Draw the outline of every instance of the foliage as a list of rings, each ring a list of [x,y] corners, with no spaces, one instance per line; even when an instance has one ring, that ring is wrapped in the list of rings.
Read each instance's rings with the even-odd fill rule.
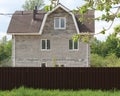
[[[27,0],[24,2],[26,3],[22,5],[24,6],[22,6],[24,10],[34,10],[34,9],[36,5],[38,9],[39,9],[44,6],[44,0]]]
[[[92,64],[89,66],[94,67],[120,67],[120,58],[119,58],[114,54],[109,54],[108,56],[104,57],[100,56],[97,54],[91,54],[90,64]]]
[[[120,7],[119,6],[120,0],[83,0],[86,2],[83,6],[79,8],[79,13],[83,15],[89,10],[95,10],[103,12],[104,13],[100,16],[94,19],[97,20],[102,20],[108,22],[112,21],[112,22],[109,28],[107,29],[103,28],[103,30],[99,33],[105,33],[106,30],[110,30],[109,29],[113,23],[115,19],[116,18],[120,18],[120,10],[119,12]],[[112,12],[111,13],[111,9],[114,9],[112,8],[116,8],[116,11]],[[113,7],[113,6],[117,6],[118,7]]]
[[[90,61],[90,66],[93,67],[106,67],[107,62],[106,64],[105,62],[104,59],[105,61],[104,57],[100,56],[97,54],[91,54]]]
[[[90,43],[90,40],[92,36],[91,37],[90,33],[86,33],[84,34],[77,34],[73,35],[73,37],[72,38],[75,43],[79,38],[82,42],[86,43]]]
[[[108,37],[106,41],[107,50],[109,50],[109,54],[113,53],[118,57],[120,57],[120,53],[119,49],[120,51],[119,39],[115,37],[117,36],[113,33],[112,35],[108,36]]]
[[[92,40],[91,45],[91,53],[100,55],[100,56],[104,57],[109,55],[110,54],[114,54],[118,57],[120,57],[120,50],[119,52],[120,48],[119,38],[116,38],[116,36],[114,32],[113,34],[109,35],[106,41],[103,42],[98,40],[95,38]]]
[[[0,45],[0,64],[3,64],[3,61],[5,64],[5,61],[9,61],[11,59],[12,49],[12,44],[11,40],[7,41],[7,40],[6,36],[2,38]]]
[[[54,8],[50,5],[46,5],[44,8],[44,9],[46,12],[52,10]]]
[[[119,96],[120,92],[120,91],[114,90],[105,91],[97,90],[87,90],[89,89],[85,90],[79,90],[75,91],[71,90],[49,90],[37,89],[29,88],[19,87],[21,88],[10,90],[12,91],[0,91],[0,96]]]
[[[120,35],[118,38],[117,34],[118,36],[120,33],[120,24],[114,27],[114,32],[116,36],[120,41]]]
[[[48,0],[52,3],[50,5],[46,5],[44,8],[45,11],[48,12],[46,11],[51,11],[52,9],[58,5],[59,1],[60,0]]]
[[[115,37],[117,36],[116,35],[119,31],[120,33],[119,28],[120,24],[118,27],[117,25],[114,29],[114,33],[113,33],[107,37],[106,41],[103,42],[98,40],[95,38],[92,40],[91,45],[91,54],[92,52],[91,59],[91,66],[96,67],[120,67],[120,39]]]
[[[109,54],[107,57],[106,55],[105,62],[107,65],[107,67],[120,67],[120,58],[119,58],[114,54]]]

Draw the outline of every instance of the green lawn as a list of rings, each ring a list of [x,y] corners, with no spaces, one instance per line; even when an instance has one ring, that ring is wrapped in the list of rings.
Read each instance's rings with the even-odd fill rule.
[[[47,90],[35,89],[31,89],[30,87],[30,89],[22,87],[18,89],[14,89],[11,91],[0,91],[0,96],[120,96],[120,91],[114,91],[116,90],[112,91],[103,91],[99,90],[95,91],[89,90],[81,90],[77,91],[67,90]]]

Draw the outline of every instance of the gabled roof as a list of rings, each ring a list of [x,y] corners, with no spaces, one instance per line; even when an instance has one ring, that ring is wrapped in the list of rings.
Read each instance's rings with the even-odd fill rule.
[[[94,27],[94,19],[90,24],[87,22],[83,22],[83,25],[79,20],[80,15],[76,14],[75,15],[67,8],[61,4],[58,4],[52,11],[46,12],[42,10],[38,11],[36,15],[36,19],[34,21],[33,16],[33,11],[16,11],[13,15],[10,23],[8,29],[7,33],[11,34],[15,34],[26,35],[24,34],[31,35],[38,35],[42,34],[43,29],[47,18],[49,14],[50,14],[59,8],[61,8],[66,11],[66,12],[72,16],[76,29],[78,34],[82,32],[89,32],[94,33],[95,28]],[[94,11],[92,11],[88,12],[86,15],[85,13],[86,19],[87,17],[94,18]]]

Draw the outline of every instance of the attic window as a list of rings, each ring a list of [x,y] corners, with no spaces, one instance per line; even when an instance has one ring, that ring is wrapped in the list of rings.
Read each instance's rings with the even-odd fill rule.
[[[55,17],[54,20],[54,29],[66,29],[66,18],[64,17]]]

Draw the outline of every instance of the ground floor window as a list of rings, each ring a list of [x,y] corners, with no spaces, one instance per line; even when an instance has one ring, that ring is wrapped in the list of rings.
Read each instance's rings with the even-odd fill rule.
[[[42,67],[46,67],[46,63],[42,63],[41,66]]]
[[[45,39],[43,40],[42,41],[42,50],[50,50],[50,40]]]
[[[69,41],[69,50],[78,50],[78,41],[73,41],[72,39],[70,40]]]

